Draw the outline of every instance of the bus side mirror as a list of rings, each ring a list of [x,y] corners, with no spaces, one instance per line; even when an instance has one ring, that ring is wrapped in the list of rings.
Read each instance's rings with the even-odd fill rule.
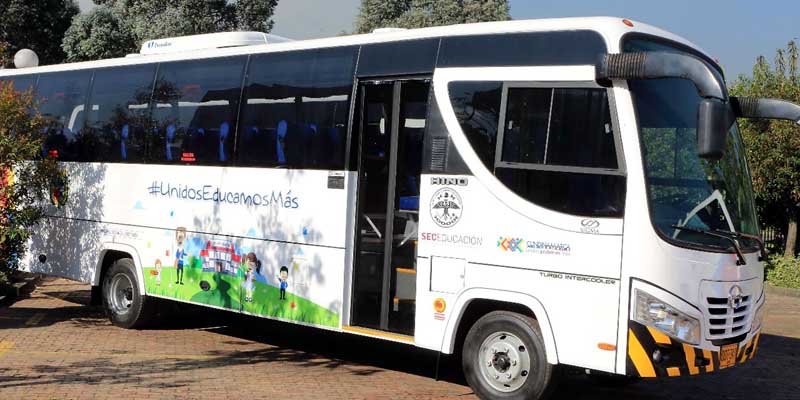
[[[728,104],[717,99],[707,98],[701,101],[698,107],[697,138],[697,143],[698,155],[702,158],[712,160],[719,160],[724,153],[726,146],[727,133],[734,121],[734,117]]]
[[[731,105],[736,116],[742,118],[767,119],[777,119],[793,121],[800,125],[800,106],[791,102],[777,99],[761,98],[735,97],[730,98]]]

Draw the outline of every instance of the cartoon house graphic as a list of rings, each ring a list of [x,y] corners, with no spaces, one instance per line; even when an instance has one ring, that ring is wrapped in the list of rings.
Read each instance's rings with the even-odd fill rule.
[[[223,273],[231,276],[236,277],[238,273],[238,269],[241,262],[241,256],[236,254],[234,245],[231,241],[221,240],[209,240],[206,247],[200,251],[200,257],[202,260],[203,272],[212,272]]]

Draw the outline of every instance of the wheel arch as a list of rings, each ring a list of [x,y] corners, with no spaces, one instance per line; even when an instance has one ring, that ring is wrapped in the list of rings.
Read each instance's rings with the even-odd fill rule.
[[[537,320],[545,343],[547,360],[551,364],[558,364],[557,348],[551,325],[545,309],[541,302],[533,296],[523,293],[481,288],[473,288],[462,292],[457,299],[452,314],[457,317],[449,319],[440,351],[448,354],[453,353],[457,344],[463,340],[473,323],[482,316],[492,311],[502,310],[515,312],[532,317]]]
[[[92,286],[101,286],[105,274],[114,262],[123,258],[129,258],[134,261],[135,269],[135,273],[137,280],[137,285],[141,293],[145,295],[144,278],[141,261],[137,251],[133,246],[119,243],[104,243],[99,256],[92,282]]]

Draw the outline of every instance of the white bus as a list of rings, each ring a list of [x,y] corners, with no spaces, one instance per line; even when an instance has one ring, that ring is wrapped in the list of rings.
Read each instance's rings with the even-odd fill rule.
[[[735,117],[800,119],[800,107],[778,100],[729,98],[718,63],[689,41],[644,23],[603,17],[485,23],[298,41],[247,32],[145,42],[142,54],[119,59],[1,71],[0,79],[36,91],[42,114],[50,121],[43,153],[58,157],[69,178],[67,205],[52,208],[31,241],[25,269],[93,284],[114,324],[125,328],[143,327],[153,314],[155,297],[408,344],[447,354],[461,352],[466,379],[481,398],[539,398],[545,394],[557,365],[577,366],[588,371],[640,377],[695,375],[742,364],[755,355],[761,327],[764,292],[763,253],[747,164]]]

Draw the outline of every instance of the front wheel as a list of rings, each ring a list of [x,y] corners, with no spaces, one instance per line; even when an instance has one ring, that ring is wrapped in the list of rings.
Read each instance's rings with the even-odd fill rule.
[[[103,306],[112,323],[119,327],[131,329],[144,327],[150,320],[154,313],[153,301],[140,292],[137,282],[134,262],[130,259],[120,259],[113,264],[105,277],[102,288],[103,294]]]
[[[532,318],[512,312],[496,311],[483,316],[474,324],[467,335],[463,348],[462,365],[468,383],[481,399],[543,399],[550,391],[554,366],[547,363],[544,343],[538,323]]]

